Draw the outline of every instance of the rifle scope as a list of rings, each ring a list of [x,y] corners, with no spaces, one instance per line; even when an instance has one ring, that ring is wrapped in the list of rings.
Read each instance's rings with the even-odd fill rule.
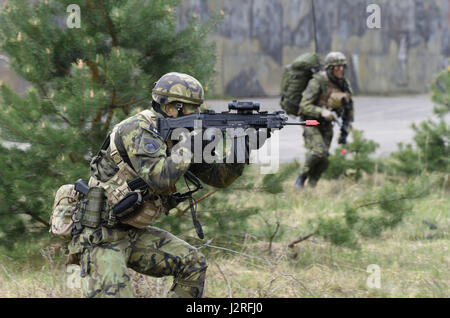
[[[254,102],[239,102],[235,100],[228,104],[229,111],[230,110],[237,110],[238,112],[245,111],[251,111],[256,110],[258,113],[260,108],[260,103]]]

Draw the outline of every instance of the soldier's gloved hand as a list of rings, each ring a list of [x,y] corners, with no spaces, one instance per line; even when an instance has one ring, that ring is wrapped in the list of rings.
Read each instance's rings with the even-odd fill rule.
[[[336,121],[337,119],[335,115],[331,111],[327,109],[323,109],[321,112],[321,116],[327,120],[328,121]]]

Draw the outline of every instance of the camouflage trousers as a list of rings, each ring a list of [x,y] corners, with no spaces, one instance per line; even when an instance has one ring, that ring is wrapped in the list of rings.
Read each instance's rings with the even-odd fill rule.
[[[303,137],[306,150],[306,160],[301,170],[301,174],[306,176],[309,181],[309,185],[315,186],[320,178],[321,174],[327,169],[329,163],[328,159],[330,147],[333,135],[333,126],[325,124],[323,127],[304,127]]]
[[[189,244],[164,230],[150,226],[143,229],[132,229],[125,231],[104,228],[93,230],[85,228],[82,234],[75,236],[69,245],[70,253],[80,252],[81,278],[81,284],[84,297],[134,297],[131,281],[127,268],[131,268],[137,272],[155,277],[174,276],[173,284],[171,288],[170,295],[174,297],[202,297],[204,290],[206,270],[207,266],[205,257]]]

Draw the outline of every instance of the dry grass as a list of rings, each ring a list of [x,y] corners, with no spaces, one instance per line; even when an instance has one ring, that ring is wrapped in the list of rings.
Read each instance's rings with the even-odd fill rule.
[[[429,196],[414,201],[414,210],[398,227],[386,231],[378,238],[361,240],[361,250],[352,250],[334,245],[314,236],[288,249],[288,244],[302,235],[309,233],[308,221],[320,216],[341,216],[344,202],[357,202],[361,195],[385,181],[383,176],[367,176],[356,184],[346,180],[332,181],[321,181],[318,188],[298,192],[293,189],[294,176],[284,184],[285,193],[277,195],[268,195],[257,192],[239,191],[233,194],[234,200],[240,200],[249,206],[260,206],[260,214],[251,217],[245,238],[236,250],[226,250],[229,246],[214,241],[202,242],[197,245],[207,257],[209,265],[207,274],[206,297],[286,297],[290,298],[309,297],[449,297],[450,283],[450,200],[447,193],[439,189]],[[65,270],[62,245],[51,245],[41,250],[37,260],[16,260],[0,254],[0,297],[81,297],[80,289],[67,287],[67,274]],[[130,270],[136,297],[166,297],[173,278],[154,278],[145,276]],[[366,268],[371,264],[378,264],[381,270],[381,288],[369,289],[366,282],[369,276]]]

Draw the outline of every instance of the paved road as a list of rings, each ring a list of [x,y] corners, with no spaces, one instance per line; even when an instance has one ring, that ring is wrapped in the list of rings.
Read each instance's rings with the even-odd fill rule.
[[[354,128],[364,131],[364,136],[378,143],[380,146],[375,154],[378,158],[387,156],[392,152],[398,149],[397,144],[401,142],[405,143],[412,142],[414,133],[411,127],[412,122],[418,123],[432,116],[433,105],[429,95],[409,95],[407,96],[392,97],[374,96],[360,96],[354,97],[355,113],[355,117]],[[280,162],[292,162],[293,160],[304,161],[304,153],[302,133],[302,128],[298,126],[286,126],[280,133]],[[261,109],[270,111],[279,110],[278,102],[278,98],[248,98],[239,100],[253,100],[261,103]],[[224,100],[209,100],[205,103],[212,109],[219,111],[226,110],[228,101]],[[331,151],[336,147],[339,131],[336,125]]]
[[[406,143],[411,142],[413,137],[413,132],[410,127],[413,122],[418,123],[432,116],[432,111],[433,105],[430,99],[429,95],[408,95],[410,96],[390,97],[377,97],[360,96],[354,97],[355,111],[355,119],[354,128],[363,130],[366,138],[373,140],[380,145],[375,156],[380,157],[388,156],[393,151],[397,150],[397,143],[401,142]],[[280,131],[279,140],[279,144],[280,162],[304,161],[304,153],[302,133],[302,128],[299,126],[288,126]],[[278,98],[253,98],[239,100],[253,100],[261,103],[261,109],[271,111],[280,110],[278,104]],[[212,109],[219,111],[227,110],[228,100],[207,100],[206,104]],[[331,151],[337,146],[338,127],[335,127],[335,137],[332,144]],[[261,152],[266,153],[266,148],[262,147]],[[2,142],[8,146],[14,143]],[[292,117],[290,120],[295,121]]]

